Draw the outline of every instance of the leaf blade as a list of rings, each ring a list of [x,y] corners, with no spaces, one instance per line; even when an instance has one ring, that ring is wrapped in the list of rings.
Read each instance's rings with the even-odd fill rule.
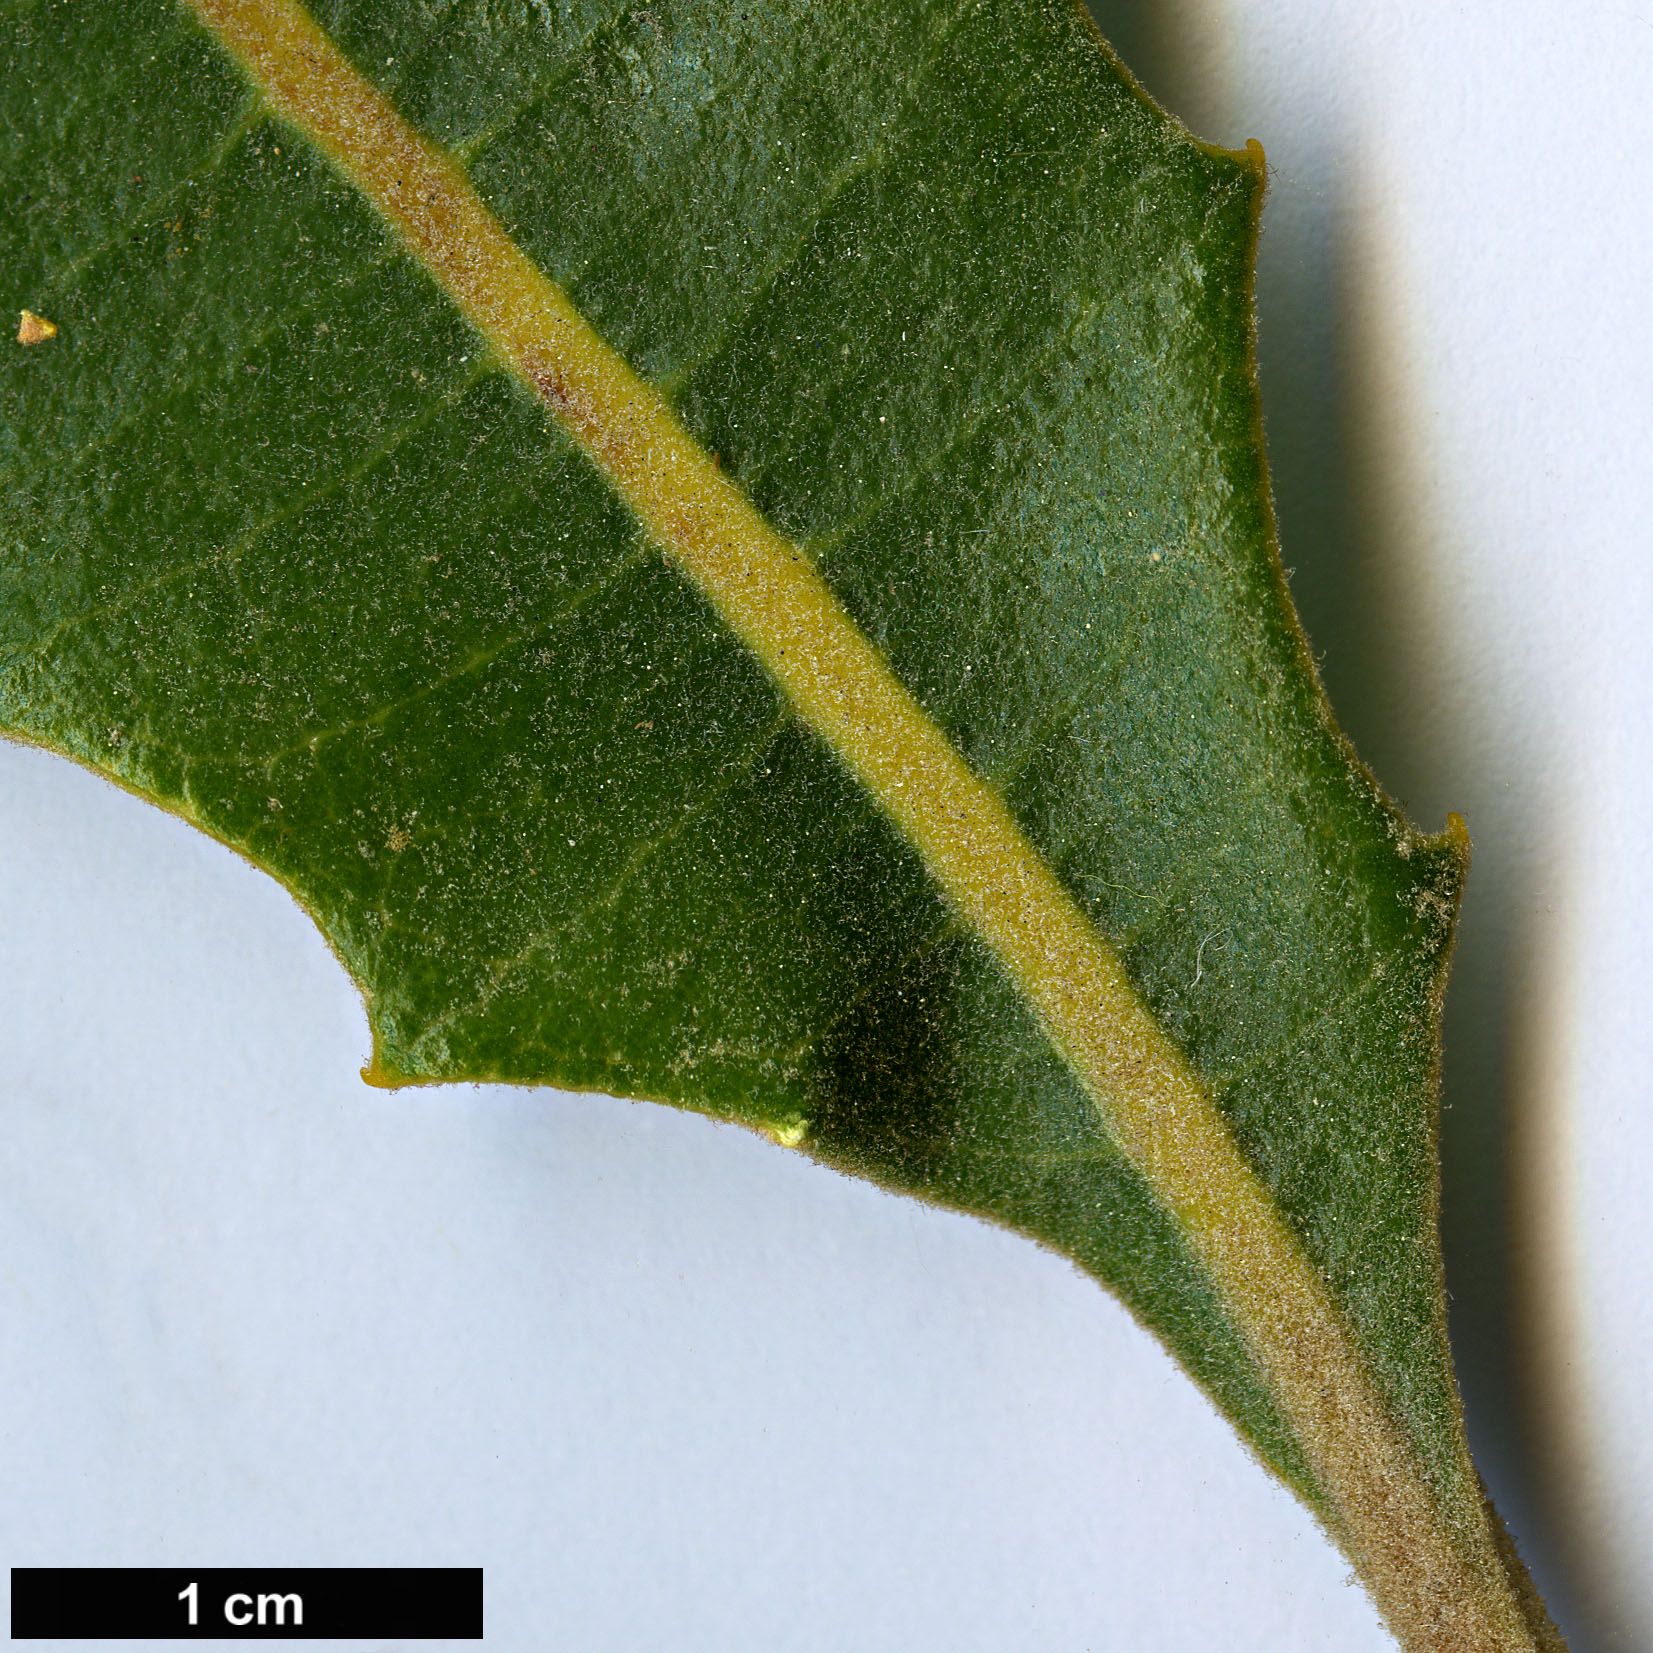
[[[916,847],[929,874],[965,913],[1036,1009],[1056,1046],[1064,1052],[1095,1101],[1111,1112],[1112,1139],[1123,1140],[1136,1167],[1173,1211],[1180,1207],[1181,1227],[1198,1238],[1194,1250],[1217,1282],[1253,1356],[1274,1381],[1270,1385],[1292,1423],[1299,1445],[1308,1444],[1321,1482],[1334,1488],[1322,1510],[1386,1589],[1385,1607],[1415,1629],[1416,1645],[1454,1645],[1440,1637],[1475,1620],[1482,1637],[1500,1637],[1496,1645],[1520,1645],[1508,1597],[1500,1597],[1502,1574],[1489,1564],[1478,1512],[1461,1491],[1452,1501],[1457,1531],[1447,1533],[1415,1469],[1402,1464],[1412,1449],[1398,1441],[1384,1416],[1386,1404],[1368,1384],[1362,1359],[1301,1254],[1301,1220],[1293,1229],[1262,1192],[1206,1094],[1206,1082],[1162,1030],[1163,1001],[1149,1010],[1154,997],[1149,969],[1135,959],[1134,986],[1093,926],[1092,919],[1032,845],[1015,810],[958,757],[958,749],[976,757],[990,737],[971,727],[969,706],[961,712],[944,679],[923,694],[926,673],[919,661],[903,661],[903,647],[912,643],[892,634],[894,622],[957,610],[943,603],[907,605],[885,621],[878,641],[900,666],[892,673],[851,614],[858,583],[870,631],[875,620],[853,553],[863,550],[856,533],[887,523],[879,483],[904,474],[890,437],[873,426],[872,403],[846,418],[841,411],[818,415],[808,408],[802,429],[785,408],[766,408],[762,392],[747,396],[733,379],[719,392],[716,372],[736,360],[727,349],[708,372],[691,373],[683,400],[689,422],[715,434],[721,427],[729,441],[729,450],[758,500],[782,523],[836,525],[823,548],[824,581],[789,542],[752,509],[665,402],[590,332],[572,304],[519,252],[456,166],[416,138],[381,97],[333,49],[297,8],[226,1],[200,8],[225,30],[269,24],[272,19],[297,31],[287,58],[254,58],[255,74],[280,107],[325,148],[333,150],[415,249],[428,274],[432,272],[498,347],[520,379],[560,416],[624,495],[655,538],[695,572],[729,624],[753,649],[805,719],[845,760]],[[1394,939],[1425,943],[1412,974],[1425,982],[1438,982],[1450,917],[1451,851],[1431,847],[1400,829],[1371,789],[1354,800],[1388,837],[1402,860],[1435,861],[1434,880],[1415,877],[1400,894],[1423,899],[1413,921],[1387,918]],[[351,912],[349,890],[333,909],[317,912],[362,979],[372,983],[376,1037],[395,1029],[398,1012],[385,989],[394,981],[418,976],[418,959],[390,954],[359,912]],[[1325,727],[1324,713],[1280,592],[1272,608],[1259,604],[1270,651],[1263,673],[1295,665],[1281,692],[1285,714],[1275,717],[1301,736],[1318,732],[1323,747],[1334,738]],[[638,559],[634,536],[616,524],[608,536],[631,549],[610,576],[624,599],[592,634],[593,659],[624,629],[619,609],[640,607],[656,618],[677,602],[674,623],[695,632],[697,618],[667,579]],[[1312,1376],[1329,1363],[1349,1368],[1336,1391],[1365,1421],[1353,1426],[1346,1417],[1328,1433],[1333,1438],[1389,1439],[1378,1459],[1383,1484],[1352,1491],[1366,1473],[1366,1454],[1356,1453],[1341,1465],[1316,1437],[1329,1432],[1314,1422],[1316,1407],[1325,1401]],[[729,750],[725,766],[731,796],[781,736],[774,702],[749,671],[750,731]],[[301,741],[266,754],[267,764],[300,755],[303,748],[313,757],[322,738],[333,740],[396,717],[414,703],[408,698],[386,700],[382,670],[374,686],[374,710],[362,717],[336,719]],[[1199,1147],[1190,1149],[1157,1131],[1153,1108],[1132,1110],[1128,1089],[1116,1081],[1121,1063],[1155,1074],[1165,1112],[1193,1122]],[[1402,1537],[1390,1533],[1387,1542],[1397,1547],[1388,1563],[1373,1558],[1376,1540],[1362,1532],[1373,1525],[1373,1505],[1393,1496],[1395,1484],[1408,1486],[1414,1516]],[[1238,534],[1256,580],[1279,586],[1266,541],[1257,535],[1259,513],[1266,517],[1266,494],[1257,485],[1238,491],[1250,501]],[[1247,188],[1224,187],[1219,192],[1231,219],[1224,227],[1231,244],[1235,240],[1233,215],[1238,212],[1249,236],[1259,181],[1253,176]],[[493,977],[492,987],[474,1001],[493,1020],[500,1021],[497,971],[527,961],[534,948],[488,959],[484,975]],[[773,1038],[761,1025],[747,1031],[749,1077],[743,1083],[749,1095],[766,1087],[765,1042]],[[590,878],[593,890],[576,905],[575,922],[608,908],[625,888],[625,869],[619,881]],[[800,1091],[800,1112],[766,1121],[762,1102],[747,1114],[786,1136],[808,1119],[813,1093],[807,1078]],[[1271,1290],[1259,1291],[1253,1255],[1241,1269],[1225,1261],[1225,1254],[1249,1245],[1272,1253]],[[1248,439],[1213,443],[1219,470],[1261,465]],[[983,337],[966,340],[980,363],[991,355],[1003,324],[986,304],[975,302],[971,311],[989,318]],[[263,824],[233,818],[247,800],[222,799],[226,836],[250,843]],[[1405,1564],[1421,1545],[1438,1559],[1432,1580],[1419,1593]],[[1226,327],[1231,356],[1237,325],[1232,283],[1221,298],[1226,314],[1201,335],[1221,340]],[[1212,154],[1166,143],[1167,165],[1210,169]],[[1321,789],[1365,785],[1346,760],[1315,778]],[[317,61],[325,63],[328,94],[310,105],[303,102],[306,79]],[[478,1056],[462,1057],[456,1065],[446,1048],[425,1071],[482,1072]],[[386,846],[398,858],[412,840],[413,829],[393,818],[386,832]],[[987,107],[987,124],[998,143],[1016,123],[1004,107]],[[325,807],[314,810],[305,828],[317,839],[338,835]],[[1173,282],[1168,289],[1150,292],[1150,304],[1186,308],[1186,293]],[[1460,1443],[1453,1437],[1436,1469],[1465,1475]],[[411,659],[401,662],[401,675],[418,697],[429,674]],[[523,1076],[566,1078],[572,1068],[543,1058]],[[1205,948],[1223,932],[1211,931],[1195,947],[1193,986],[1205,973]],[[761,456],[759,439],[775,444],[790,462],[785,474]],[[659,658],[683,658],[705,648],[673,637]],[[1026,178],[998,202],[1001,219],[1013,219]],[[406,426],[417,431],[420,414],[400,426],[378,459],[395,456]],[[1209,758],[1213,720],[1207,716],[1198,731],[1201,762]],[[854,918],[840,915],[841,952],[853,948]],[[751,597],[743,578],[756,563],[765,571],[762,587]],[[853,200],[865,233],[868,214],[879,228],[877,204]],[[728,650],[711,652],[722,675],[739,675]],[[700,1095],[726,1090],[737,1065],[703,1086]],[[439,741],[438,730],[402,744],[430,753]],[[1049,19],[1034,8],[1023,9],[1034,29],[1053,33]],[[1295,1318],[1270,1330],[1281,1301],[1295,1304]],[[830,663],[826,672],[799,670],[799,660],[812,654]],[[492,654],[472,652],[466,658],[491,664],[515,644],[502,642]],[[585,1020],[603,1028],[608,1007],[587,1004]],[[462,754],[448,752],[449,776],[466,779]],[[866,1145],[850,1139],[829,1150],[847,1159]],[[1368,898],[1364,915],[1368,922],[1385,917],[1381,900]],[[226,622],[233,617],[233,578],[220,598]],[[754,862],[777,838],[760,835],[748,852]],[[951,441],[924,463],[943,464],[958,450]],[[989,712],[1010,695],[1008,687],[982,697]],[[462,399],[479,383],[461,375],[452,394]],[[492,265],[504,272],[491,290],[478,267]],[[393,923],[389,897],[380,896],[381,930]],[[656,828],[650,841],[656,845],[674,841],[671,826]],[[199,701],[188,709],[195,725],[211,723]],[[947,398],[933,385],[921,402],[945,406]],[[1182,1156],[1182,1169],[1167,1180],[1162,1162]],[[544,975],[527,977],[529,994],[545,991]],[[702,1045],[716,1043],[696,1027],[682,1030]],[[1129,497],[1163,507],[1151,488]],[[933,718],[920,701],[941,701],[945,712]],[[889,739],[864,738],[876,725],[887,724]],[[1465,1575],[1457,1543],[1467,1543],[1472,1555]],[[173,789],[188,796],[187,762]],[[1036,357],[1022,384],[1037,378],[1044,358]],[[328,494],[299,501],[298,511],[333,498]],[[964,421],[964,438],[973,440],[982,422]],[[222,782],[230,792],[245,791],[244,777]],[[1184,287],[1203,285],[1203,277],[1183,271]],[[598,813],[599,799],[587,799],[577,813]],[[701,847],[702,866],[718,854],[716,845]],[[1107,858],[1105,865],[1142,861],[1140,856]],[[233,750],[233,738],[217,738],[217,751]],[[1203,1197],[1213,1181],[1221,1187],[1217,1200]],[[1172,634],[1178,640],[1198,629],[1180,625]],[[1001,158],[1021,163],[1030,158],[1021,150]],[[653,718],[638,718],[633,731],[653,727]],[[962,815],[968,823],[961,833],[949,822]],[[167,577],[192,578],[192,565]],[[642,692],[641,680],[616,698]],[[1158,541],[1167,541],[1164,521],[1157,523]],[[254,540],[268,531],[268,524],[250,530]],[[1038,664],[1024,652],[1014,664]],[[1159,564],[1166,552],[1155,550],[1148,560]],[[630,741],[626,754],[650,743]],[[927,777],[924,786],[913,786],[913,774]],[[933,926],[938,915],[930,908],[924,919]],[[876,415],[879,426],[890,422],[890,414]],[[1263,1121],[1265,1138],[1277,1121]],[[478,244],[493,249],[479,260]],[[314,538],[324,537],[323,525],[315,524]],[[1139,738],[1138,746],[1152,748],[1153,741]],[[1146,975],[1146,1001],[1138,995]],[[199,812],[211,824],[212,808]],[[899,876],[915,881],[911,867]],[[595,586],[600,603],[606,583]],[[168,787],[150,783],[163,796]],[[1062,961],[1053,972],[1050,956]]]

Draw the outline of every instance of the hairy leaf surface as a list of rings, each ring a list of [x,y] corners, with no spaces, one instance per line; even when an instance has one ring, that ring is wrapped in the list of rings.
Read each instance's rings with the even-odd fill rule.
[[[1548,1624],[1486,1515],[1463,1441],[1444,1333],[1433,1160],[1438,1006],[1466,854],[1462,834],[1420,835],[1382,794],[1335,729],[1286,595],[1273,537],[1251,349],[1250,257],[1262,187],[1260,156],[1205,147],[1140,95],[1069,0],[503,4],[503,0],[328,0],[285,82],[256,31],[313,26],[285,0],[66,6],[23,0],[6,9],[1,240],[6,301],[57,332],[7,345],[0,363],[0,721],[184,815],[275,874],[311,912],[367,1000],[377,1082],[497,1079],[649,1097],[743,1122],[851,1172],[1006,1223],[1067,1255],[1125,1298],[1346,1547],[1409,1646],[1545,1645]],[[729,511],[866,652],[866,695],[839,723],[798,687],[784,634],[711,576],[672,525],[681,502]],[[1035,891],[995,931],[948,860],[991,833]],[[591,325],[563,357],[499,308],[538,279]],[[1171,1090],[1075,1055],[1087,1015],[1116,1043],[1140,1024]],[[1379,1538],[1352,1482],[1416,1485],[1428,1540]],[[1143,1132],[1181,1097],[1223,1154],[1180,1173]],[[1317,1396],[1279,1348],[1311,1335],[1257,1304],[1303,1301],[1337,1347]],[[963,759],[953,794],[903,780],[904,729]],[[578,385],[587,367],[658,423],[634,441]],[[1122,984],[1062,1021],[1086,941]],[[750,575],[790,615],[783,576],[753,560]],[[1238,1217],[1254,1185],[1267,1212],[1263,1240]],[[1453,1584],[1396,1581],[1410,1554]],[[1083,936],[1015,950],[1014,930]]]

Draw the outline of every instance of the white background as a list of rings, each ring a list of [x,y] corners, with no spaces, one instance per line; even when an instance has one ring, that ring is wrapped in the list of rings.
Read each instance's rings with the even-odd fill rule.
[[[1063,1264],[1004,1234],[878,1194],[735,1131],[652,1107],[478,1087],[377,1094],[355,1078],[368,1046],[362,1011],[316,933],[276,887],[192,831],[43,753],[0,746],[0,1562],[11,1564],[485,1564],[492,1647],[586,1650],[1378,1650],[1389,1643],[1337,1556],[1125,1314]],[[1413,0],[1097,0],[1108,28],[1150,86],[1208,138],[1264,140],[1275,175],[1263,249],[1263,362],[1287,556],[1339,711],[1385,780],[1430,828],[1461,809],[1478,853],[1450,1012],[1446,1192],[1455,1325],[1482,1465],[1580,1651],[1653,1645],[1652,1114],[1647,1106],[1650,872],[1649,455],[1653,5]]]

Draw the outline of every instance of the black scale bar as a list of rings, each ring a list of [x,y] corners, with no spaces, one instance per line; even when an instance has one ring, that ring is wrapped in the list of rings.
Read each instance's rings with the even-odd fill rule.
[[[12,1568],[11,1573],[11,1639],[321,1639],[326,1638],[481,1639],[483,1635],[483,1571],[479,1568],[257,1568],[243,1569],[115,1568]]]

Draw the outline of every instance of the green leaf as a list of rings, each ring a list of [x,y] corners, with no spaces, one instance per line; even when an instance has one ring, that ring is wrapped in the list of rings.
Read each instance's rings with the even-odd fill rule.
[[[1350,753],[1333,722],[1287,599],[1273,537],[1251,347],[1251,261],[1262,157],[1202,146],[1137,91],[1070,0],[843,0],[835,7],[686,0],[646,8],[456,0],[222,0],[69,9],[26,0],[7,7],[1,264],[22,325],[3,355],[0,725],[91,765],[243,851],[304,903],[366,998],[378,1083],[500,1078],[654,1098],[737,1121],[885,1185],[1002,1221],[1069,1256],[1124,1297],[1341,1543],[1406,1647],[1560,1646],[1469,1465],[1446,1344],[1435,1214],[1436,1025],[1467,840],[1415,832]]]

